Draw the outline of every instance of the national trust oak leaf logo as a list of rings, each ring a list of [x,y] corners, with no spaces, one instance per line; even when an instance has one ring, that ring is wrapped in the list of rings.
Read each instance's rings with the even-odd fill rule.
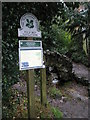
[[[29,28],[33,28],[34,27],[33,22],[33,20],[28,21],[30,20],[28,19],[25,20],[27,21],[26,26]]]

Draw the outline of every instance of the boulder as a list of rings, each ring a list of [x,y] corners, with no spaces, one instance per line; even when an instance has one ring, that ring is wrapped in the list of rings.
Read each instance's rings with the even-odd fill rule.
[[[89,80],[90,76],[88,75],[90,75],[90,71],[89,68],[84,65],[80,63],[74,63],[73,61],[73,69],[72,70],[74,74],[74,77],[77,83],[80,83],[87,86],[90,85],[90,81]]]
[[[49,51],[45,51],[44,53],[45,57],[45,61],[47,74],[47,79],[49,79],[51,75],[52,76],[54,77],[50,80],[52,81],[52,79],[58,79],[61,83],[61,81],[65,81],[72,80],[72,74],[73,76],[72,71],[72,62],[69,58],[64,55],[61,54],[57,52],[52,52],[48,50]],[[54,75],[56,76],[53,76]]]

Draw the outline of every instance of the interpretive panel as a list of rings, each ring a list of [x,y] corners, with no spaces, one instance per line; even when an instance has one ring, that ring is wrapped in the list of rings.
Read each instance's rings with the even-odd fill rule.
[[[43,66],[43,50],[42,49],[38,50],[35,50],[31,49],[33,50],[29,49],[20,49],[19,47],[19,58],[20,70],[26,70],[31,69],[42,68]]]

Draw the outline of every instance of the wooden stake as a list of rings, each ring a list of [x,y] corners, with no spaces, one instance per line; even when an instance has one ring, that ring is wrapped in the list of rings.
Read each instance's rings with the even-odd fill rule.
[[[35,118],[35,101],[34,88],[35,84],[34,75],[34,69],[30,70],[27,70],[27,91],[28,105],[28,118]],[[32,40],[32,38],[27,38],[28,40]]]
[[[47,101],[46,88],[46,68],[41,68],[40,72],[41,74],[41,89],[40,87],[41,91],[41,104],[45,106],[47,105]],[[44,60],[45,60],[45,59],[44,58]]]

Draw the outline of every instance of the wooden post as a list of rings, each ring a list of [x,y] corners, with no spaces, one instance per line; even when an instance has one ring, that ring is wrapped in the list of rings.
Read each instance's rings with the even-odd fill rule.
[[[35,102],[34,89],[35,82],[34,79],[34,69],[30,70],[27,70],[27,90],[28,104],[28,118],[35,118]],[[28,40],[32,40],[32,38],[27,38]]]
[[[47,101],[46,88],[46,68],[41,68],[40,72],[41,74],[41,83],[40,81],[41,85],[40,89],[42,90],[40,90],[41,92],[41,104],[45,106],[47,105]],[[44,58],[44,60],[45,60],[45,59]]]

